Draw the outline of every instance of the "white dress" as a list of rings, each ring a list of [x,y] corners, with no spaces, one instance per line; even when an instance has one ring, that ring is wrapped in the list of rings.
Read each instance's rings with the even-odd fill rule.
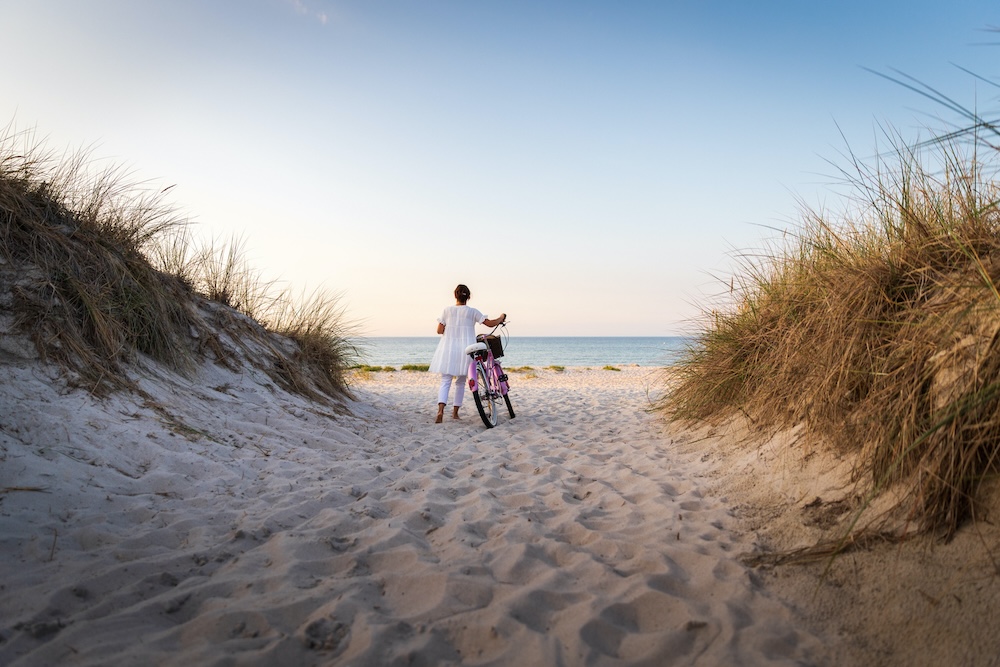
[[[487,319],[485,315],[476,309],[464,304],[446,307],[438,321],[446,326],[430,363],[429,372],[458,376],[467,376],[470,359],[465,353],[465,348],[475,342],[475,325]]]

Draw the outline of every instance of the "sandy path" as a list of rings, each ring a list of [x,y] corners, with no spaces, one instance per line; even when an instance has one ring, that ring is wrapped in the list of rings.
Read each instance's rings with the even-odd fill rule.
[[[0,605],[0,664],[491,664],[502,665],[823,664],[828,653],[820,639],[803,630],[788,609],[762,591],[753,574],[735,560],[740,538],[725,502],[702,494],[703,462],[676,454],[660,422],[645,410],[655,378],[648,369],[542,371],[534,379],[513,375],[515,421],[502,414],[497,429],[483,429],[470,398],[461,421],[432,424],[435,377],[419,373],[381,373],[355,383],[359,403],[340,415],[268,387],[261,378],[211,368],[191,383],[166,373],[145,378],[146,401],[124,396],[101,402],[80,392],[67,392],[35,371],[7,366],[2,403],[2,488],[44,488],[5,492],[0,498],[3,596]]]
[[[409,516],[409,524],[426,534],[410,555],[427,573],[386,578],[387,591],[406,591],[408,582],[430,574],[444,578],[436,588],[461,590],[462,572],[475,572],[487,581],[489,600],[470,600],[452,620],[446,616],[459,610],[405,609],[447,636],[458,636],[455,646],[465,657],[487,661],[521,652],[543,658],[536,664],[661,661],[668,656],[679,664],[811,660],[817,645],[793,631],[785,610],[758,595],[747,570],[733,561],[734,541],[728,509],[716,500],[703,498],[697,484],[700,471],[671,457],[670,440],[646,409],[655,376],[646,368],[621,372],[572,370],[514,381],[515,421],[502,414],[498,428],[484,431],[470,401],[463,422],[428,423],[435,379],[420,375],[380,377],[370,390],[408,417],[385,429],[394,442],[406,441],[423,450],[413,470],[377,501],[425,509],[427,515]],[[405,607],[402,595],[386,595]]]

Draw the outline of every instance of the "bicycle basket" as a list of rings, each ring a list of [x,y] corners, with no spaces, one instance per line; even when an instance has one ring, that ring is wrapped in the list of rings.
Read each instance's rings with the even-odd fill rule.
[[[484,342],[487,343],[494,358],[499,358],[503,356],[503,349],[502,342],[499,336],[491,335],[484,336]]]

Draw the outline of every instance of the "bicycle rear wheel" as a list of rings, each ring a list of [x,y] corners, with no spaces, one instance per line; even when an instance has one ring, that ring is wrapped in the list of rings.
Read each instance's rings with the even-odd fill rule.
[[[482,364],[477,362],[476,366],[477,380],[477,391],[473,393],[473,398],[479,413],[487,429],[496,426],[498,417],[496,409],[495,394],[491,387],[492,383],[490,378]]]

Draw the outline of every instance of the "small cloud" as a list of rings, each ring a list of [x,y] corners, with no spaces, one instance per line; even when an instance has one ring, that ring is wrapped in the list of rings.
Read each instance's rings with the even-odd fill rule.
[[[313,18],[323,25],[327,24],[330,16],[324,11],[314,10],[306,0],[286,0],[296,14]]]

